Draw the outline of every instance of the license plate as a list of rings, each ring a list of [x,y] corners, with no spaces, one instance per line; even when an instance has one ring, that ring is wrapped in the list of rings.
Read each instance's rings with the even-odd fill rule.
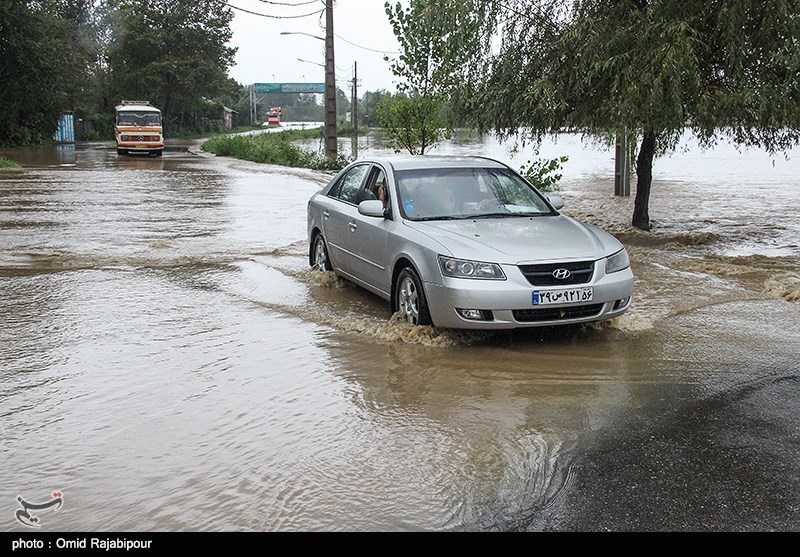
[[[145,144],[137,144],[135,148],[138,149],[146,149],[147,147],[147,145]]]
[[[546,305],[575,303],[580,303],[592,301],[593,297],[593,287],[584,287],[568,289],[532,291],[532,301],[533,305]]]

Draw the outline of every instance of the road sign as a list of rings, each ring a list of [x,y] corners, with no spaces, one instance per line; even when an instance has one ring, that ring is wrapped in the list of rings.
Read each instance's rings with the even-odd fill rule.
[[[281,92],[288,93],[325,93],[325,83],[283,83],[281,86]]]
[[[325,83],[256,83],[253,85],[255,93],[325,93]]]
[[[281,93],[281,83],[255,83],[253,87],[255,92],[260,93]]]

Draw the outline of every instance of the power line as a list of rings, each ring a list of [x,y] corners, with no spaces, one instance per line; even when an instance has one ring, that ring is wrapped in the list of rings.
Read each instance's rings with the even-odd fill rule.
[[[285,6],[290,6],[294,7],[306,5],[316,3],[317,3],[321,0],[308,0],[304,2],[281,2],[270,0],[257,0],[266,4]]]
[[[216,0],[226,6],[239,11],[253,15],[267,18],[278,19],[294,19],[306,17],[319,14],[324,12],[324,8],[315,11],[310,13],[300,15],[284,16],[279,16],[267,14],[260,13],[252,11],[232,5],[228,3],[223,0]]]
[[[347,43],[362,49],[374,52],[382,53],[387,54],[400,54],[400,51],[384,51],[370,48],[359,45],[348,40],[337,34],[335,34],[336,37],[342,40]]]

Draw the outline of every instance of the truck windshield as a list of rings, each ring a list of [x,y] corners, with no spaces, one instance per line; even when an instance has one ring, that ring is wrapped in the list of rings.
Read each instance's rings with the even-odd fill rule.
[[[157,126],[161,125],[160,117],[159,113],[149,112],[119,111],[117,118],[117,125],[140,126]]]

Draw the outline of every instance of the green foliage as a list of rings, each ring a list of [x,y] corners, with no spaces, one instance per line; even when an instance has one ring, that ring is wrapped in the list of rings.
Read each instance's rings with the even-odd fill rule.
[[[63,4],[55,0],[43,0],[35,3],[22,0],[4,0],[0,5],[0,97],[3,101],[0,113],[0,144],[12,145],[37,143],[50,140],[61,115],[72,107],[86,77],[87,52],[80,41],[79,28],[81,18],[88,5],[86,0]]]
[[[112,98],[116,100],[127,99],[146,99],[162,110],[167,134],[188,129],[201,132],[208,131],[205,121],[211,118],[208,114],[208,99],[233,95],[232,85],[227,76],[227,70],[232,64],[236,49],[226,46],[232,35],[230,25],[234,12],[223,4],[214,0],[162,0],[158,2],[142,2],[138,0],[110,0],[113,10],[112,17],[118,25],[113,27],[108,56]]]
[[[401,48],[401,56],[389,62],[392,72],[401,80],[398,87],[401,94],[380,100],[376,105],[374,114],[385,129],[391,144],[397,151],[405,149],[413,155],[422,154],[437,142],[452,135],[452,127],[442,118],[444,91],[453,86],[457,68],[462,64],[464,53],[462,39],[465,35],[450,32],[452,27],[471,26],[472,17],[461,17],[459,12],[446,13],[440,10],[436,0],[410,0],[406,8],[399,2],[393,5],[385,1],[385,10]]]
[[[528,160],[526,164],[522,165],[519,172],[522,176],[538,189],[544,192],[550,192],[558,190],[558,184],[562,177],[561,171],[563,163],[567,163],[569,156],[562,156],[551,159],[538,159],[533,161]]]
[[[346,157],[339,155],[335,160],[331,160],[323,154],[319,154],[302,149],[292,144],[293,141],[319,137],[320,129],[309,130],[289,130],[278,132],[268,132],[250,135],[223,135],[215,136],[203,143],[202,149],[216,154],[220,156],[228,156],[254,162],[294,167],[310,168],[316,170],[339,170],[351,162]]]
[[[0,113],[0,144],[22,144],[49,141],[59,118],[65,111],[73,111],[80,122],[75,128],[79,139],[111,139],[114,105],[123,99],[140,98],[148,100],[165,112],[167,137],[188,129],[198,134],[214,131],[221,116],[220,103],[236,97],[238,85],[226,75],[236,50],[225,45],[231,38],[230,23],[233,17],[231,10],[215,0],[162,0],[158,2],[135,0],[109,0],[101,2],[90,0],[4,0],[0,5],[0,96],[3,100],[3,109]]]
[[[578,0],[568,3],[556,0],[438,0],[438,9],[456,19],[471,14],[478,19],[473,26],[450,26],[446,33],[462,36],[469,55],[449,88],[453,106],[461,118],[482,130],[495,130],[502,139],[523,129],[537,142],[545,135],[573,131],[610,141],[622,131],[642,140],[637,166],[638,179],[634,226],[649,228],[647,212],[653,155],[672,151],[686,128],[691,128],[703,146],[712,146],[722,135],[744,145],[759,145],[772,152],[789,148],[800,141],[800,0],[686,2],[678,0]]]
[[[15,162],[4,157],[0,156],[0,168],[19,168],[19,164]]]
[[[337,124],[337,137],[352,137],[355,133],[355,127],[349,122],[341,122]]]
[[[389,144],[397,152],[405,149],[412,155],[424,155],[426,150],[440,140],[451,136],[452,132],[444,127],[440,119],[441,103],[434,98],[420,96],[410,97],[400,94],[383,101],[377,108],[378,118],[381,124],[386,130]]]
[[[266,110],[270,107],[281,107],[282,111],[281,118],[284,121],[299,122],[320,122],[324,120],[324,105],[320,101],[317,94],[278,93],[257,94],[259,101],[259,111],[258,116],[260,120],[265,119]],[[243,109],[249,111],[249,89],[248,92],[247,107]]]
[[[91,128],[87,130],[85,139],[90,141],[95,140],[109,140],[114,138],[114,114],[110,112],[93,112],[82,112],[82,116],[85,121],[91,122]]]
[[[373,92],[369,91],[365,92],[360,101],[358,111],[360,124],[370,127],[376,127],[380,125],[378,114],[378,106],[387,99],[391,98],[392,94],[385,90],[379,90]]]
[[[406,8],[399,1],[393,5],[388,1],[383,5],[401,49],[401,55],[390,63],[391,71],[402,80],[399,86],[400,90],[424,97],[436,97],[453,85],[458,74],[457,70],[466,62],[472,42],[471,36],[468,30],[474,30],[479,20],[467,10],[453,10],[447,11],[440,9],[440,0],[409,0]],[[460,32],[454,33],[455,28]]]

